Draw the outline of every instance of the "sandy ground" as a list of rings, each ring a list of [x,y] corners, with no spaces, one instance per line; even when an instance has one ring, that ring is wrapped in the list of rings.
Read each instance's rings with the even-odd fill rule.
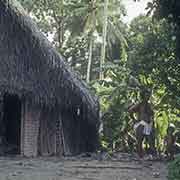
[[[13,157],[14,158],[6,157],[0,157],[0,180],[155,180],[153,179],[162,180],[167,180],[166,176],[167,176],[166,166],[165,163],[159,162],[141,161],[143,162],[131,160],[125,161],[113,160],[105,161],[91,160],[83,158],[68,158],[64,159],[52,158],[40,158],[32,159]],[[156,177],[156,173],[158,174]]]

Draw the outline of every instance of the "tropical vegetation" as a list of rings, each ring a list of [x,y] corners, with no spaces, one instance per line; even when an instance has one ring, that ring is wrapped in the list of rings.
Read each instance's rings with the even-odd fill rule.
[[[102,146],[111,151],[117,150],[128,151],[133,151],[134,147],[134,134],[132,129],[133,123],[127,111],[128,107],[132,104],[140,101],[140,97],[139,93],[142,88],[150,89],[152,93],[151,100],[155,114],[156,138],[156,146],[159,152],[164,150],[163,140],[166,134],[167,127],[170,122],[176,124],[176,131],[180,131],[180,81],[179,77],[180,71],[180,24],[178,7],[180,7],[179,1],[158,0],[150,1],[147,5],[148,11],[148,15],[141,15],[132,20],[130,24],[124,23],[123,16],[126,15],[126,9],[122,0],[23,0],[19,0],[32,18],[34,18],[42,31],[65,58],[67,62],[79,75],[84,80],[88,83],[91,89],[100,99],[102,128],[100,133]]]

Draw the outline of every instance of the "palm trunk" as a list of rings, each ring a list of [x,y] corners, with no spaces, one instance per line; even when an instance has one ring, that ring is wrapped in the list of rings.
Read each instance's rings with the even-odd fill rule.
[[[91,70],[92,60],[93,46],[93,34],[91,34],[90,40],[89,51],[89,55],[88,62],[87,71],[86,82],[89,83],[90,82],[90,78]]]
[[[94,34],[96,24],[95,15],[95,11],[93,10],[92,14],[93,20],[93,27],[90,34],[90,38],[89,51],[89,55],[88,62],[87,71],[86,82],[89,83],[91,78],[91,70],[92,62],[93,48],[94,39],[93,34],[94,36],[93,32]],[[92,0],[92,7],[94,8],[95,2],[96,1]]]
[[[104,11],[104,19],[103,32],[102,37],[103,35],[102,39],[103,37],[103,42],[102,44],[101,51],[100,66],[100,80],[103,80],[104,78],[104,66],[105,62],[106,50],[106,39],[107,35],[108,19],[108,8],[109,0],[105,0]]]
[[[61,32],[61,26],[60,24],[57,31],[58,39],[58,48],[61,49],[62,44],[62,40],[61,37],[62,39]]]

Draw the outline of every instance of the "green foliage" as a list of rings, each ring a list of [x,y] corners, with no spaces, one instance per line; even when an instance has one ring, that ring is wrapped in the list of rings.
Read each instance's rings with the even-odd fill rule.
[[[157,90],[163,88],[164,94],[166,94],[166,98],[171,105],[178,107],[178,102],[179,102],[178,98],[179,90],[179,78],[177,78],[179,72],[178,68],[179,64],[178,59],[176,59],[174,54],[176,45],[176,40],[174,32],[174,26],[170,26],[165,20],[158,21],[158,22],[149,17],[140,16],[133,21],[131,25],[129,41],[129,59],[128,63],[133,74],[138,79],[142,82],[142,81]]]
[[[102,115],[103,127],[103,138],[102,136],[103,142],[106,142],[106,145],[109,150],[117,149],[125,151],[130,150],[128,146],[128,133],[126,132],[132,133],[132,129],[131,127],[132,123],[130,118],[129,118],[127,110],[130,102],[130,100],[134,95],[132,90],[130,86],[128,85],[129,81],[129,71],[125,65],[126,64],[122,62],[122,63],[118,65],[111,64],[113,63],[106,64],[106,77],[104,81],[97,82],[92,85],[96,89],[97,93],[101,98]]]
[[[41,29],[49,38],[57,49],[64,55],[67,62],[72,68],[78,72],[82,79],[86,79],[89,59],[91,60],[90,69],[90,84],[100,98],[102,120],[104,129],[102,133],[102,144],[110,150],[119,149],[126,151],[134,149],[132,145],[134,141],[133,123],[127,111],[129,105],[140,101],[139,96],[139,91],[143,86],[152,90],[151,102],[155,113],[156,137],[156,143],[159,151],[163,151],[164,146],[163,141],[169,123],[172,122],[176,124],[180,119],[179,115],[180,111],[180,100],[179,96],[180,90],[180,80],[179,75],[180,71],[179,60],[176,53],[178,44],[177,27],[176,23],[169,23],[169,17],[172,18],[169,13],[175,13],[169,5],[178,0],[172,1],[168,5],[169,11],[163,15],[168,21],[164,19],[158,20],[151,17],[144,16],[140,16],[134,19],[129,27],[121,21],[122,17],[126,12],[121,0],[110,0],[108,6],[107,31],[105,53],[105,64],[103,68],[105,78],[101,82],[99,79],[99,74],[104,21],[104,0],[19,0],[28,12],[36,21]],[[151,9],[157,8],[155,13],[159,12],[162,18],[162,12],[158,6],[153,6],[159,1],[164,9],[167,1],[156,0],[148,4]]]
[[[168,180],[179,180],[180,178],[180,156],[178,156],[173,162],[169,163],[168,170]]]
[[[154,15],[159,18],[166,18],[170,21],[174,22],[178,24],[180,23],[179,18],[180,14],[179,10],[180,6],[180,4],[179,0],[154,0],[153,2],[149,2],[148,5],[149,11],[155,10],[154,11]]]
[[[127,108],[131,103],[139,101],[139,90],[143,87],[150,88],[152,92],[151,102],[155,113],[156,137],[156,145],[159,151],[164,151],[164,139],[167,129],[169,123],[178,121],[178,100],[173,97],[177,95],[175,91],[170,89],[169,83],[166,83],[168,78],[171,78],[172,73],[175,69],[171,65],[171,61],[176,61],[174,57],[175,44],[173,27],[169,26],[165,20],[159,21],[152,20],[152,18],[144,16],[140,16],[135,18],[130,25],[128,40],[129,48],[127,53],[129,58],[126,62],[121,60],[119,64],[106,64],[106,79],[100,83],[97,92],[101,99],[101,105],[103,113],[102,117],[104,125],[104,141],[108,142],[107,146],[112,150],[114,147],[129,150],[128,138],[127,135],[130,134],[133,138],[133,124],[127,112]],[[168,73],[167,66],[171,68]],[[177,86],[178,82],[177,81],[173,83]]]
[[[100,49],[102,36],[102,31],[104,23],[104,17],[103,19],[104,9],[104,0],[45,0],[19,0],[24,7],[35,20],[38,24],[41,29],[49,38],[57,49],[63,54],[64,54],[65,49],[68,55],[68,63],[80,73],[85,80],[87,75],[89,75],[91,80],[97,78],[98,71],[100,62]],[[126,53],[125,49],[127,45],[125,38],[123,37],[122,30],[124,27],[120,25],[122,24],[121,19],[122,15],[125,14],[125,10],[121,0],[111,0],[108,6],[108,25],[107,46],[107,50],[106,57],[109,57],[113,48],[114,44],[118,44],[118,51],[120,48],[122,52],[122,57],[126,57]],[[84,38],[86,39],[86,46],[84,50],[87,52],[83,52],[82,47],[84,42],[80,40]],[[82,53],[79,59],[76,52]],[[69,57],[71,53],[71,61]],[[83,54],[86,54],[83,59]],[[78,43],[79,47],[75,45]],[[99,52],[96,51],[98,47]],[[80,41],[83,43],[80,45]],[[79,68],[75,68],[78,66]],[[93,74],[95,71],[95,75]]]
[[[87,64],[88,58],[88,38],[85,36],[78,36],[72,39],[69,39],[64,45],[62,49],[62,52],[66,60],[71,67],[78,72],[80,72],[79,75],[83,78],[81,79],[85,79],[86,75]]]
[[[151,102],[153,105],[155,113],[156,137],[156,142],[158,150],[161,151],[163,150],[163,141],[166,134],[167,127],[170,122],[174,122],[178,120],[179,105],[177,88],[179,88],[179,79],[173,76],[179,71],[174,66],[174,65],[178,66],[178,61],[175,57],[176,41],[174,30],[174,26],[168,24],[166,20],[162,20],[158,21],[146,16],[139,16],[133,20],[130,26],[129,39],[128,66],[131,71],[131,75],[138,79],[141,85],[148,87],[152,90]],[[176,89],[172,86],[176,86]]]
[[[176,38],[175,46],[174,55],[175,60],[172,60],[170,63],[171,68],[168,69],[167,73],[164,73],[166,78],[167,77],[170,76],[170,78],[165,82],[171,92],[171,93],[176,94],[174,98],[175,98],[178,103],[179,103],[179,100],[178,95],[180,92],[180,86],[179,88],[180,81],[178,77],[178,75],[180,72],[180,68],[179,64],[180,60],[180,17],[179,19],[180,13],[179,9],[180,7],[180,1],[178,0],[155,0],[151,3],[149,3],[149,10],[154,12],[154,17],[158,19],[162,18],[166,18],[166,19],[170,25],[176,27],[174,28],[175,40]],[[171,73],[169,72],[170,70],[171,72]]]

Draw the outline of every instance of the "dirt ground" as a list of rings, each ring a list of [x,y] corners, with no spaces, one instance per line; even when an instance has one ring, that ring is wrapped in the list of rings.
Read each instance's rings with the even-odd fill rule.
[[[104,160],[99,160],[84,158],[69,158],[59,159],[54,157],[50,158],[40,158],[32,159],[16,157],[0,157],[0,180],[155,180],[153,179],[161,180],[167,180],[166,164],[162,162],[140,161],[126,159],[116,160],[118,159]]]

